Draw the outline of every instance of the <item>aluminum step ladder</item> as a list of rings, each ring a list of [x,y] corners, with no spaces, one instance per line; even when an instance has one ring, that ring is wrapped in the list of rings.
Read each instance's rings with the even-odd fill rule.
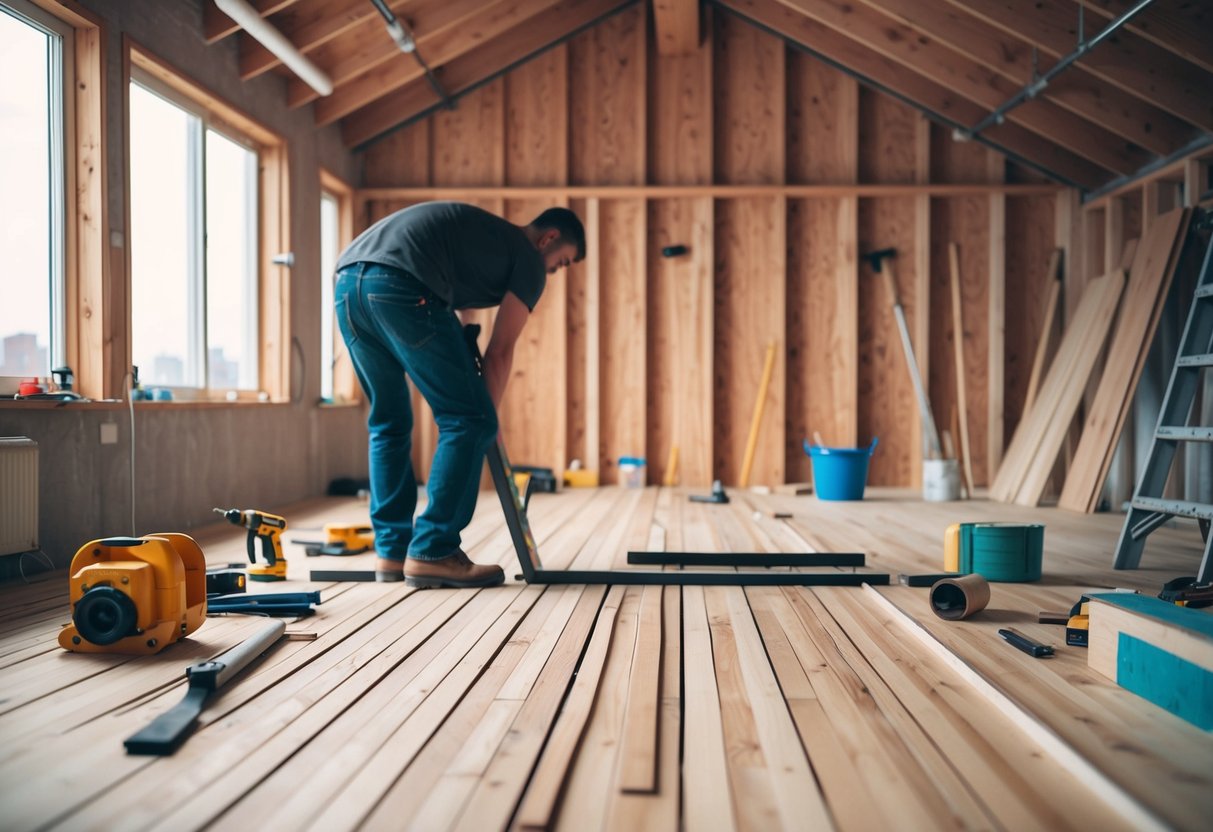
[[[1137,569],[1147,536],[1174,516],[1196,518],[1205,539],[1204,552],[1197,577],[1198,583],[1206,583],[1213,579],[1213,535],[1208,533],[1213,518],[1213,505],[1165,499],[1163,494],[1180,442],[1213,442],[1213,426],[1193,426],[1188,423],[1203,371],[1213,365],[1213,240],[1204,257],[1185,328],[1163,401],[1151,447],[1116,549],[1114,564],[1115,569]]]

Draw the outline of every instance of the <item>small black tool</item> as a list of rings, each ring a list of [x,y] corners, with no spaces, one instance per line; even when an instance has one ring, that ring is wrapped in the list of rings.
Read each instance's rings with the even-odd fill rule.
[[[728,504],[730,500],[726,493],[720,480],[715,480],[712,487],[712,491],[710,495],[691,495],[690,500],[694,502],[698,502],[722,504]]]
[[[939,581],[944,579],[961,577],[961,573],[942,573],[908,574],[903,573],[899,575],[899,582],[910,587],[930,587]]]
[[[1013,646],[1022,651],[1036,658],[1050,657],[1054,654],[1053,647],[1036,641],[1026,636],[1013,628],[999,629],[998,634]]]
[[[215,595],[228,595],[236,593],[242,593],[247,590],[245,574],[241,568],[216,568],[206,570],[206,588],[208,597]]]

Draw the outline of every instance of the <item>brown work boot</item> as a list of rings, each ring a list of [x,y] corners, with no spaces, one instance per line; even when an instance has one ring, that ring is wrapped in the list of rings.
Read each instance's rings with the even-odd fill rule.
[[[404,561],[392,559],[384,557],[377,557],[376,561],[375,578],[376,582],[398,582],[404,580],[404,574],[403,569]]]
[[[504,583],[504,572],[499,565],[480,565],[473,563],[460,548],[454,554],[438,560],[424,560],[411,557],[406,558],[404,569],[406,585],[418,588],[466,588],[498,586]]]

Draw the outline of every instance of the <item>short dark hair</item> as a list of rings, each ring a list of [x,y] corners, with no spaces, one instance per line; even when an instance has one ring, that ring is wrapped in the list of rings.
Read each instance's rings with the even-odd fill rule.
[[[559,232],[559,238],[561,242],[574,244],[577,250],[575,261],[582,261],[586,255],[586,238],[583,224],[575,212],[563,207],[553,207],[544,211],[529,224],[540,231],[555,230]]]

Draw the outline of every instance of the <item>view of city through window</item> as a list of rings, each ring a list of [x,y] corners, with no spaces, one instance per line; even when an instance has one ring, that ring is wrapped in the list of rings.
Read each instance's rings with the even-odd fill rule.
[[[130,87],[132,354],[144,386],[207,387],[213,390],[255,390],[258,386],[257,153],[204,125],[200,117],[133,81]]]
[[[62,247],[53,213],[61,207],[55,191],[62,188],[56,156],[61,159],[62,141],[56,135],[54,111],[62,97],[51,86],[56,75],[56,37],[0,8],[0,79],[21,79],[21,83],[0,83],[0,131],[5,149],[0,156],[0,250],[3,254],[0,284],[0,376],[48,377],[53,361],[59,361],[54,312],[62,280],[59,259],[54,252]]]

